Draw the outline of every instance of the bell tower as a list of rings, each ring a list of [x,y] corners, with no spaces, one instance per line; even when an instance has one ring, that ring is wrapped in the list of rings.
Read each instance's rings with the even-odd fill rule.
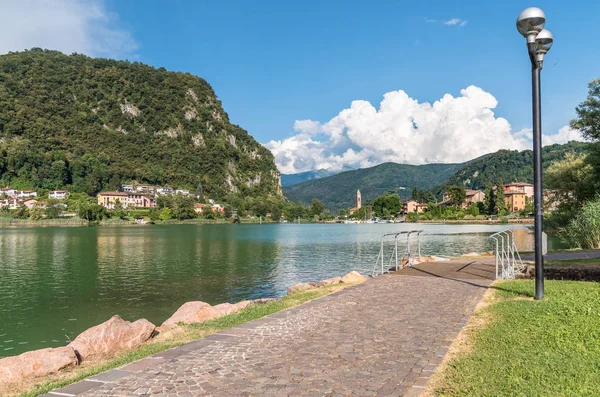
[[[361,194],[360,190],[357,190],[356,197],[356,209],[360,209],[362,206],[362,201]]]

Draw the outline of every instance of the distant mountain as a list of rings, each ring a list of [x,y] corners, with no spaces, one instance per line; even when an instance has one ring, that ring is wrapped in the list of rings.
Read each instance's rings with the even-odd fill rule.
[[[360,188],[364,204],[367,198],[373,199],[386,192],[392,190],[396,191],[404,199],[409,198],[414,187],[421,189],[430,189],[445,182],[465,164],[431,164],[418,166],[393,163],[384,163],[377,166],[369,168],[343,172],[332,176],[311,180],[292,186],[284,186],[284,194],[289,200],[309,203],[314,198],[320,199],[328,208],[335,211],[353,206],[356,190]]]
[[[418,166],[393,163],[385,163],[374,167],[341,173],[336,175],[308,181],[292,186],[283,186],[284,195],[288,200],[309,203],[313,198],[317,198],[333,211],[354,206],[354,200],[357,188],[361,190],[363,202],[368,198],[373,199],[390,190],[396,191],[404,201],[410,197],[413,188],[432,191],[438,198],[449,185],[462,185],[469,189],[484,189],[488,183],[494,184],[501,180],[506,183],[519,181],[533,183],[533,155],[531,150],[518,151],[500,150],[461,164],[431,164]],[[557,144],[544,147],[542,151],[543,166],[544,170],[555,161],[563,159],[567,152],[581,153],[586,151],[591,144],[573,141],[566,144]]]
[[[487,184],[494,184],[501,180],[506,183],[519,181],[533,183],[533,152],[529,150],[520,151],[502,150],[497,152],[482,156],[467,163],[444,183],[433,190],[434,193],[439,195],[448,185],[462,185],[469,189],[485,189]],[[580,153],[588,150],[590,143],[572,141],[565,144],[558,144],[542,147],[542,163],[543,169],[548,168],[553,162],[563,159],[567,152]]]
[[[293,174],[281,174],[281,186],[292,186],[309,180],[318,179],[326,177],[335,175],[341,172],[352,170],[355,169],[351,167],[345,166],[339,171],[332,171],[325,169],[321,169],[314,171],[309,171]]]

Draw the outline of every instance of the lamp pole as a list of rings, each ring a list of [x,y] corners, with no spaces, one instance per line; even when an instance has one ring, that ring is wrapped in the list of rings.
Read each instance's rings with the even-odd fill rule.
[[[535,299],[540,300],[544,298],[544,270],[542,246],[543,218],[542,162],[541,153],[542,144],[541,123],[541,81],[540,77],[544,56],[551,47],[553,42],[552,34],[544,28],[546,19],[543,11],[538,8],[532,7],[524,10],[517,19],[517,29],[527,40],[527,47],[532,68],[532,103],[533,125],[534,195],[534,248],[535,270]]]

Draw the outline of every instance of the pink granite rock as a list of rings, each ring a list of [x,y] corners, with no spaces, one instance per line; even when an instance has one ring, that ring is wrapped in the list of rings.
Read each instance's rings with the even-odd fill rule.
[[[355,271],[353,271],[342,277],[341,282],[344,283],[352,283],[361,282],[367,279],[366,277],[362,276],[359,272]]]
[[[316,288],[317,284],[313,282],[308,282],[310,283],[299,283],[292,286],[288,289],[287,294],[289,295],[302,291],[310,289]]]
[[[207,303],[199,301],[186,302],[168,319],[161,325],[167,327],[175,326],[179,323],[184,323],[189,324],[198,323],[232,314],[252,304],[252,301],[243,301],[235,304],[225,303],[214,306],[214,307]]]
[[[317,287],[323,287],[338,284],[342,282],[342,278],[340,277],[336,277],[332,278],[323,280],[318,283],[317,282]]]
[[[49,348],[27,352],[17,356],[0,359],[0,385],[10,383],[19,382],[26,378],[31,377],[42,376],[55,373],[65,368],[77,366],[78,362],[74,349],[68,346],[57,348]]]
[[[101,324],[88,329],[77,336],[75,340],[69,344],[79,355],[83,361],[92,357],[99,358],[110,357],[123,350],[130,350],[139,346],[151,338],[156,327],[146,319],[140,319],[132,323],[124,320],[117,315],[115,315],[105,322]]]

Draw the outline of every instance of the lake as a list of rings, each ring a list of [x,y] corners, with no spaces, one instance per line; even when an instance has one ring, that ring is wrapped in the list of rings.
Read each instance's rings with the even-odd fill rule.
[[[190,225],[99,227],[0,227],[0,357],[19,354],[29,350],[63,345],[87,328],[99,324],[117,313],[128,321],[144,317],[158,326],[186,301],[199,300],[212,304],[264,297],[281,297],[288,287],[299,282],[314,281],[346,274],[353,269],[370,274],[379,250],[379,239],[383,233],[423,228],[422,255],[454,256],[470,252],[481,252],[493,249],[489,234],[508,228],[517,229],[517,240],[520,250],[531,249],[532,235],[524,225],[346,224],[270,224],[266,225]]]

